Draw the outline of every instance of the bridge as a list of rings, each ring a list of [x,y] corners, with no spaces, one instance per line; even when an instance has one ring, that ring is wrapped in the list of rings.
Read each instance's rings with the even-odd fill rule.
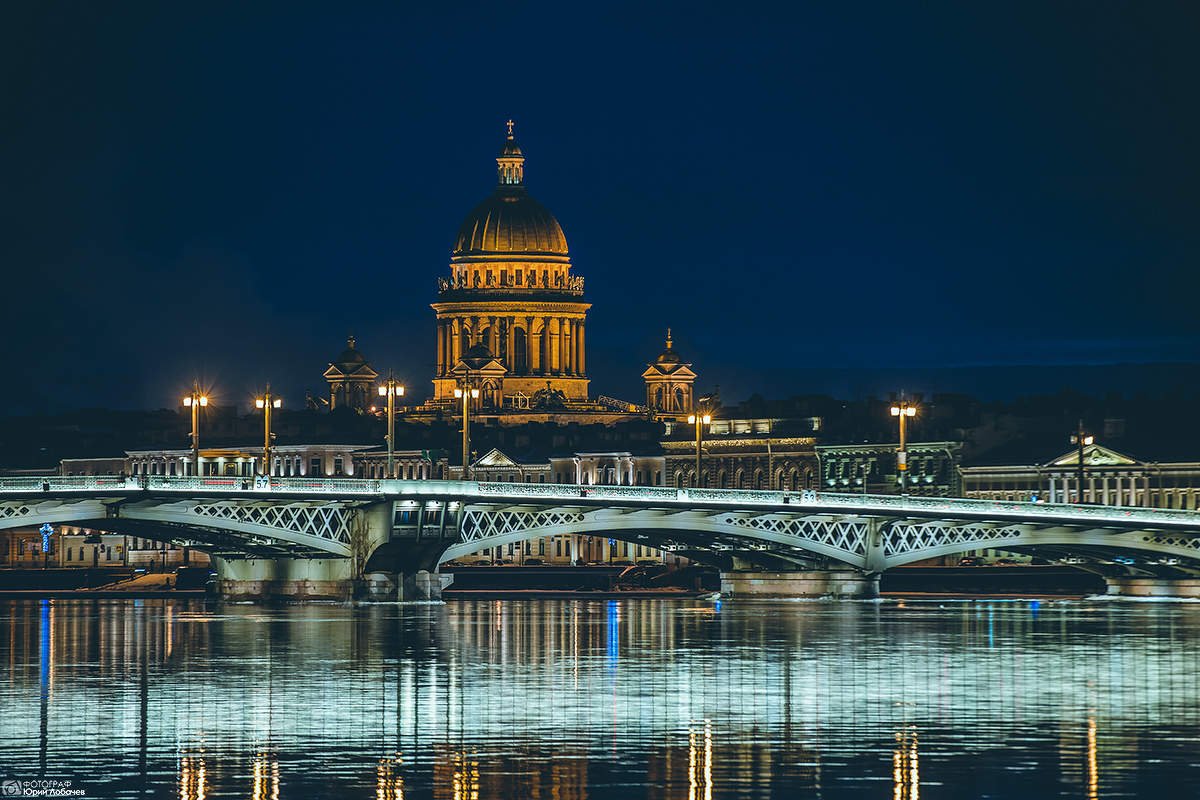
[[[437,564],[483,549],[550,535],[579,534],[624,540],[679,553],[729,572],[751,566],[808,575],[836,574],[846,594],[870,594],[881,572],[925,559],[984,548],[1081,558],[1082,566],[1118,579],[1200,584],[1200,514],[1196,511],[829,493],[650,487],[399,480],[143,476],[136,478],[100,477],[0,478],[0,529],[63,523],[189,545],[214,555],[224,588],[256,594],[337,595],[356,582],[378,593],[408,597],[440,594]]]

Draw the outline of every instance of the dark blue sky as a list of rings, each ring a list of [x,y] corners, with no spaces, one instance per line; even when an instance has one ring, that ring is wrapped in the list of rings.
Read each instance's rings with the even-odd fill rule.
[[[268,379],[297,404],[352,331],[377,369],[395,368],[419,394],[429,387],[434,343],[431,303],[460,219],[491,190],[503,119],[516,119],[530,191],[560,218],[592,304],[588,339],[592,392],[639,398],[641,369],[659,350],[667,324],[707,384],[720,383],[725,399],[823,390],[816,376],[835,368],[902,374],[951,366],[1196,361],[1200,350],[1196,271],[1200,254],[1200,128],[1197,6],[1189,4],[828,4],[831,8],[742,4],[108,4],[6,3],[0,21],[4,337],[8,410],[85,405],[170,405],[194,374],[216,383],[224,400],[240,400]]]

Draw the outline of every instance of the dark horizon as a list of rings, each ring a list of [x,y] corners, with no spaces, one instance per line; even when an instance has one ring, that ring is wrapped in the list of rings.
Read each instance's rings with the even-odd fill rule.
[[[667,326],[706,390],[719,384],[724,398],[864,391],[1134,391],[1122,381],[1168,389],[1177,364],[1183,386],[1199,386],[1200,316],[1195,313],[1200,213],[1200,113],[1192,98],[1197,10],[1121,6],[977,8],[788,9],[768,16],[722,6],[669,9],[526,7],[303,9],[286,6],[109,9],[44,3],[6,8],[4,61],[10,100],[4,128],[7,310],[2,350],[9,373],[8,414],[89,406],[166,407],[197,377],[241,403],[268,380],[296,408],[352,332],[377,370],[394,369],[420,397],[433,373],[435,278],[445,275],[457,224],[491,188],[505,119],[516,120],[531,192],[560,219],[587,291],[591,393],[641,399],[640,369],[660,351]]]

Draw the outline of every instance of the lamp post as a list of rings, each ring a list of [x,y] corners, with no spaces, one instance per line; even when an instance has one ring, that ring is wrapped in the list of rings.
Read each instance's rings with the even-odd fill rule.
[[[711,423],[711,415],[707,414],[693,414],[688,416],[688,424],[695,424],[695,441],[696,445],[695,458],[695,486],[700,487],[702,447],[702,426]]]
[[[1083,420],[1079,419],[1076,431],[1070,438],[1071,443],[1077,445],[1077,477],[1078,483],[1077,502],[1081,504],[1084,502],[1084,479],[1085,475],[1084,456],[1084,447],[1094,444],[1094,436],[1086,433],[1083,426]]]
[[[396,396],[403,397],[405,392],[405,387],[397,382],[390,371],[389,377],[378,389],[379,395],[387,398],[387,460],[386,473],[388,478],[394,478],[394,434],[395,400]]]
[[[264,394],[255,400],[255,407],[264,410],[264,441],[262,465],[262,473],[265,477],[270,475],[270,452],[273,435],[271,431],[271,421],[272,409],[282,408],[282,398],[273,397],[268,382]]]
[[[906,423],[908,418],[916,417],[917,405],[902,399],[893,404],[890,409],[891,415],[898,418],[899,428],[899,447],[897,459],[897,463],[900,480],[900,493],[902,497],[905,493],[906,485],[907,463],[906,440]]]
[[[199,408],[208,406],[208,397],[201,392],[199,384],[195,382],[191,393],[183,398],[183,406],[191,409],[191,433],[190,433],[194,476],[199,476]]]
[[[470,443],[469,424],[470,400],[479,398],[480,393],[478,388],[469,388],[465,382],[462,387],[455,388],[454,396],[463,400],[462,412],[463,416],[462,437],[463,479],[468,481],[470,476],[469,467]]]

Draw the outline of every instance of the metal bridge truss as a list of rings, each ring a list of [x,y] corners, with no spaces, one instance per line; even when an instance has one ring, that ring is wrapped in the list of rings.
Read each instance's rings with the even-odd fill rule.
[[[206,547],[222,555],[338,557],[350,556],[352,523],[361,500],[280,500],[269,498],[231,499],[152,499],[138,500],[72,497],[63,499],[0,501],[0,528],[64,524]]]
[[[722,511],[716,510],[511,506],[470,504],[463,510],[460,541],[447,550],[444,560],[459,558],[476,551],[545,536],[571,534],[616,538],[668,550],[682,550],[695,557],[711,552],[718,561],[731,555],[753,563],[804,562],[831,560],[872,573],[931,558],[979,549],[1089,553],[1136,552],[1187,560],[1200,566],[1200,518],[1195,531],[1156,531],[1114,526],[1048,524],[1039,522],[928,520],[804,513],[799,507],[795,512]]]

